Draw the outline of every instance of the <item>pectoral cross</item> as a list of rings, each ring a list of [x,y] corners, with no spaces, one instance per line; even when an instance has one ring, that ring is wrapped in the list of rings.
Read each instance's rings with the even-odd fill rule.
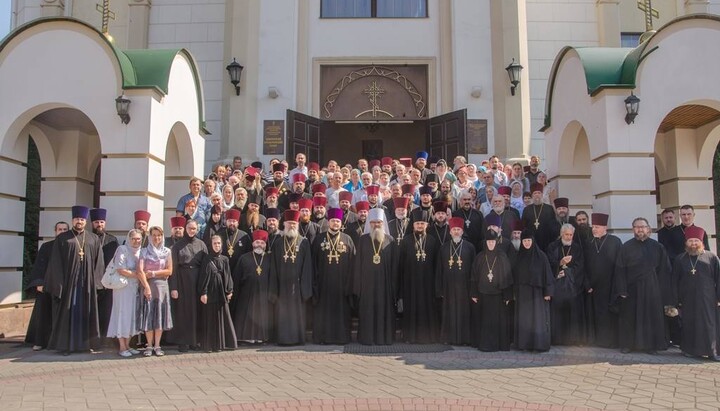
[[[534,223],[535,229],[538,229],[540,224],[537,218]]]
[[[691,269],[691,274],[694,275],[696,274],[696,269],[694,268]]]
[[[110,10],[110,0],[103,0],[102,5],[96,3],[96,10],[102,14],[102,19],[101,30],[104,35],[108,36],[109,34],[108,28],[110,19],[115,20],[116,16],[114,12]]]
[[[653,30],[653,18],[659,19],[659,13],[657,9],[652,8],[652,0],[637,0],[637,8],[644,12],[645,20],[646,31],[650,31]]]
[[[494,278],[492,270],[489,270],[489,272],[487,276],[488,279],[492,284],[493,276]]]
[[[336,251],[331,250],[328,254],[328,263],[331,264],[334,257],[335,261],[335,262],[339,264],[339,260],[340,254]]]

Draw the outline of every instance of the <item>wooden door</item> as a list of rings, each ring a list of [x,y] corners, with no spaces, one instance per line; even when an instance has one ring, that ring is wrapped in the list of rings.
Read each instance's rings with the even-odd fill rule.
[[[429,119],[429,124],[427,134],[427,142],[426,144],[429,155],[444,159],[450,164],[456,156],[461,155],[467,158],[466,125],[467,112],[465,108]]]
[[[308,162],[316,162],[320,163],[321,159],[320,129],[323,121],[317,118],[297,112],[291,110],[287,110],[286,158],[289,164],[295,165],[295,157],[297,153],[305,153]]]

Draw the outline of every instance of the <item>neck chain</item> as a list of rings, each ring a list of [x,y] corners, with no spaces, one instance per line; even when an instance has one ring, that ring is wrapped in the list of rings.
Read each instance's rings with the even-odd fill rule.
[[[289,257],[293,264],[295,262],[297,253],[299,252],[299,248],[298,241],[301,237],[300,236],[296,237],[289,243],[287,236],[283,236],[284,253],[283,258],[286,263]]]
[[[231,240],[229,235],[226,241],[227,250],[229,258],[230,257],[232,257],[234,253],[234,247],[239,233],[239,229],[237,229]]]
[[[568,248],[567,254],[565,251],[565,245],[561,243],[561,249],[563,257],[571,256],[571,250],[572,244],[569,246],[567,246]],[[569,267],[565,264],[563,264],[562,267],[562,269],[566,269]]]
[[[705,252],[704,251],[699,254],[700,255],[695,256],[695,263],[693,263],[693,260],[691,255],[689,253],[688,255],[690,262],[691,269],[690,272],[693,275],[695,275],[697,271],[696,268],[697,264],[699,260],[699,256],[703,254]]]
[[[539,216],[542,215],[542,210],[544,206],[544,204],[543,202],[540,206],[540,208],[539,213],[534,204],[533,206],[533,211],[535,219],[534,225],[536,230],[538,229],[540,224],[539,220]]]
[[[439,240],[441,245],[444,245],[448,233],[449,232],[443,229],[443,235],[444,236],[440,237],[440,233],[438,230],[438,226],[437,224],[433,224],[437,235],[438,240]]]
[[[470,210],[469,215],[467,214],[466,213],[464,209],[461,209],[461,211],[465,220],[465,225],[466,229],[469,228],[471,223],[470,218],[472,214],[472,210]]]
[[[427,237],[425,233],[418,235],[420,236],[415,235],[415,241],[416,257],[417,261],[425,261],[427,256],[425,252],[425,248]]]
[[[257,275],[261,275],[263,271],[262,268],[262,264],[264,259],[265,253],[265,252],[262,253],[260,257],[260,261],[258,262],[256,253],[254,251],[252,252],[254,261],[256,265],[256,270],[255,270]]]
[[[449,261],[449,268],[452,269],[454,263],[457,263],[458,269],[462,269],[462,264],[463,262],[461,258],[462,248],[464,241],[465,240],[461,240],[457,245],[451,240],[451,255]],[[453,258],[456,257],[456,260]]]
[[[334,258],[336,264],[339,264],[340,254],[346,252],[347,248],[344,242],[340,241],[340,237],[339,232],[334,235],[335,239],[332,238],[333,234],[328,231],[324,240],[320,245],[321,250],[327,252],[328,264],[332,264]]]
[[[269,237],[272,237],[272,240],[269,244],[267,248],[267,253],[271,255],[274,244],[279,236],[275,233],[273,234],[269,234]]]
[[[597,244],[597,243],[599,239],[594,237],[592,241],[595,247],[597,253],[599,254],[601,250],[603,245],[607,238],[607,235],[605,235],[600,243],[599,247]]]
[[[371,237],[371,244],[373,248],[373,254],[374,252],[373,258],[372,260],[374,264],[380,264],[381,260],[380,252],[382,251],[382,247],[384,242],[384,237],[382,238],[376,250],[375,245],[375,241]]]
[[[496,254],[493,260],[492,265],[490,264],[488,258],[486,253],[485,257],[486,265],[488,269],[488,271],[487,278],[491,284],[494,277],[493,273],[493,269],[497,259],[497,255]]]
[[[405,231],[406,231],[409,219],[405,218],[401,220],[400,221],[396,220],[397,235],[397,242],[399,245],[404,237]]]
[[[306,237],[309,230],[310,224],[310,222],[307,222],[305,226],[305,230],[303,230],[302,224],[300,224],[299,231],[302,237]]]
[[[72,229],[74,238],[79,248],[78,255],[81,262],[84,261],[84,256],[85,254],[84,249],[86,237],[86,233],[84,230],[82,233],[82,241],[81,243],[74,231]]]

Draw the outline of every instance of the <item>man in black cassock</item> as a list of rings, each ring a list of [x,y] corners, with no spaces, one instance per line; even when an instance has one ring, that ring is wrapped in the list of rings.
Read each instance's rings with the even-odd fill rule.
[[[443,201],[435,201],[433,204],[433,220],[429,225],[427,229],[428,235],[434,237],[437,242],[439,247],[442,247],[445,243],[449,242],[450,237],[449,230],[447,223],[448,216],[447,211],[449,206],[447,202]]]
[[[685,252],[686,248],[685,230],[690,227],[695,227],[694,221],[695,217],[694,207],[688,204],[681,206],[679,213],[681,223],[673,228],[670,232],[670,247],[666,248],[671,264],[676,257]],[[705,234],[702,240],[705,250],[709,250],[709,244],[707,234]]]
[[[665,350],[667,345],[663,315],[665,305],[671,301],[670,279],[671,269],[667,253],[662,245],[649,237],[650,227],[646,219],[639,217],[632,222],[634,238],[627,241],[619,250],[611,296],[611,304],[619,304],[619,313],[618,344],[622,352],[643,351],[654,354],[658,350]]]
[[[119,245],[118,239],[113,235],[106,232],[106,224],[107,210],[102,208],[90,209],[90,218],[92,222],[92,230],[100,239],[103,251],[103,256],[106,267],[115,255],[115,252]],[[98,309],[98,313],[100,325],[100,335],[101,340],[106,340],[107,330],[112,310],[112,302],[113,290],[103,288],[97,291]]]
[[[311,220],[318,225],[318,231],[317,235],[320,236],[328,230],[327,205],[327,198],[323,196],[316,196],[312,198],[313,204],[312,216]]]
[[[352,292],[358,308],[358,342],[367,345],[387,345],[392,344],[395,332],[395,317],[396,313],[395,304],[397,299],[399,262],[399,251],[397,245],[389,235],[384,211],[376,208],[370,211],[366,222],[365,231],[356,244],[356,255],[352,278],[353,284]]]
[[[491,201],[492,209],[484,218],[483,223],[483,231],[486,232],[490,226],[494,225],[499,228],[498,247],[503,251],[507,252],[509,246],[511,233],[513,228],[517,223],[519,219],[515,213],[509,212],[505,209],[505,200],[499,195],[495,195]]]
[[[408,208],[410,201],[410,199],[406,197],[397,197],[392,199],[393,211],[393,218],[389,219],[388,224],[390,232],[390,236],[394,238],[395,241],[399,246],[402,242],[404,237],[409,234],[413,230],[413,226],[410,224],[410,220],[408,217]]]
[[[313,207],[313,199],[302,198],[298,200],[299,210],[299,223],[298,230],[301,236],[307,239],[309,244],[312,244],[316,236],[320,234],[320,229],[319,225],[311,220]]]
[[[32,350],[37,351],[47,348],[52,328],[52,321],[53,303],[52,296],[44,290],[45,276],[55,241],[55,238],[42,244],[38,252],[31,271],[30,280],[26,290],[34,289],[36,293],[36,297],[25,338],[25,343],[33,344]],[[55,237],[69,230],[69,225],[65,222],[57,222],[54,227]]]
[[[476,250],[482,250],[484,241],[483,234],[483,223],[484,217],[480,212],[472,208],[472,195],[468,192],[464,192],[460,195],[459,200],[460,205],[457,210],[453,212],[452,216],[462,218],[464,222],[464,235],[467,240],[473,244]]]
[[[358,220],[358,215],[350,209],[352,200],[352,193],[347,191],[340,191],[338,194],[339,203],[340,207],[343,211],[343,217],[342,221],[341,230],[343,233],[350,234],[346,231],[349,224],[354,222]]]
[[[171,235],[165,239],[165,246],[170,248],[184,237],[184,228],[186,221],[184,217],[170,217],[171,227]]]
[[[524,208],[522,215],[522,222],[524,227],[532,232],[535,244],[544,252],[549,244],[557,239],[557,235],[559,228],[552,205],[543,203],[543,185],[539,183],[535,183],[531,185],[532,204]]]
[[[402,308],[402,332],[404,341],[412,343],[433,343],[438,341],[440,328],[439,307],[436,295],[436,287],[435,262],[439,245],[434,237],[427,235],[426,230],[428,224],[424,221],[416,221],[413,225],[413,232],[403,238],[399,246],[400,258],[400,274],[398,294],[398,306]]]
[[[580,245],[572,240],[576,230],[571,224],[567,223],[561,227],[561,238],[548,245],[547,256],[555,278],[555,292],[551,305],[552,345],[582,345],[586,342],[584,294],[586,290],[585,270],[583,251]]]
[[[272,328],[271,306],[269,302],[269,285],[270,255],[266,251],[269,236],[266,230],[254,230],[252,236],[253,240],[252,251],[241,256],[236,265],[232,270],[232,276],[235,287],[234,297],[236,301],[232,315],[237,340],[253,344],[262,343],[270,339]]]
[[[313,342],[317,344],[348,344],[351,339],[351,277],[355,255],[355,246],[350,236],[341,232],[343,212],[338,208],[332,208],[327,212],[328,230],[316,237],[311,249],[314,262],[313,297],[314,312],[313,327]]]
[[[509,316],[509,304],[513,297],[513,280],[511,264],[506,254],[495,247],[498,236],[494,231],[489,230],[485,235],[486,241],[485,249],[476,256],[473,265],[470,278],[470,296],[477,315],[474,319],[471,327],[475,332],[477,339],[472,344],[482,351],[506,351],[510,349]]]
[[[586,298],[588,337],[591,343],[601,347],[610,348],[617,348],[618,328],[618,321],[617,314],[610,309],[611,293],[617,256],[622,244],[621,240],[617,237],[607,233],[608,214],[592,213],[592,239],[586,242],[583,251],[585,262]]]
[[[682,337],[680,347],[685,355],[691,357],[704,357],[716,361],[720,361],[718,342],[720,338],[720,326],[719,322],[720,304],[720,261],[716,255],[704,249],[703,238],[707,237],[703,229],[695,226],[686,227],[684,232],[686,239],[686,252],[677,256],[674,263],[672,280],[675,289],[674,302],[683,317]]]
[[[355,205],[357,216],[356,221],[348,223],[346,227],[345,233],[349,235],[352,239],[357,248],[359,241],[360,237],[365,233],[365,227],[366,223],[369,212],[369,203],[366,201],[358,201]]]
[[[102,287],[100,282],[105,269],[101,240],[94,234],[85,229],[89,211],[85,206],[72,206],[72,229],[56,237],[45,277],[44,292],[48,292],[53,298],[53,325],[48,347],[69,356],[70,352],[86,351],[92,349],[100,334],[96,290]]]
[[[226,227],[217,233],[222,238],[223,244],[222,254],[229,258],[230,267],[234,267],[241,256],[251,250],[251,245],[252,241],[250,236],[246,232],[239,229],[240,211],[236,209],[230,209],[225,212]],[[231,305],[234,309],[234,301],[231,300]]]
[[[452,226],[449,230],[449,239],[444,245],[440,246],[436,260],[435,268],[436,282],[435,286],[437,295],[442,298],[441,337],[443,342],[460,345],[467,344],[474,340],[476,330],[471,331],[470,324],[481,314],[470,304],[469,282],[476,251],[474,245],[463,237],[464,220],[455,217],[450,219]]]
[[[672,231],[675,226],[675,215],[673,209],[667,208],[662,211],[661,216],[661,221],[662,227],[656,231],[659,242],[669,251],[672,247]]]
[[[300,213],[294,210],[285,210],[284,215],[284,230],[282,236],[274,245],[270,259],[270,279],[269,290],[270,302],[275,304],[276,332],[276,340],[279,345],[300,345],[305,343],[305,309],[304,305],[312,296],[313,266],[310,243],[299,233],[298,224]]]
[[[411,222],[413,223],[416,221],[425,221],[432,224],[434,211],[433,208],[433,195],[431,187],[426,185],[419,188],[420,205],[416,208],[411,211],[410,216]]]

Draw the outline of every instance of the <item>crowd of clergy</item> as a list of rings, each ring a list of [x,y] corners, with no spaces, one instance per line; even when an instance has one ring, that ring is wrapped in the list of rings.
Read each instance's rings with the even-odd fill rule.
[[[655,241],[649,221],[641,216],[632,221],[633,237],[624,243],[608,231],[609,214],[570,213],[568,200],[549,188],[538,158],[533,156],[528,167],[518,163],[504,166],[496,155],[476,166],[457,156],[451,163],[419,151],[414,158],[359,160],[356,165],[306,163],[305,154],[297,154],[295,167],[273,158],[266,172],[259,161],[245,167],[238,156],[229,164],[216,166],[206,180],[192,178],[189,193],[179,199],[170,234],[150,224],[148,211],[135,211],[135,225],[122,240],[105,231],[107,210],[74,206],[71,223],[56,223],[56,237],[40,247],[28,288],[37,295],[26,341],[36,350],[51,349],[64,354],[93,350],[115,338],[122,357],[164,355],[161,343],[177,346],[179,350],[217,351],[237,348],[239,344],[347,344],[384,345],[396,343],[469,345],[484,351],[518,350],[542,352],[554,345],[588,345],[651,353],[677,345],[684,355],[719,361],[720,267],[718,257],[709,250],[707,234],[694,224],[695,210],[688,204],[679,209],[680,224],[675,224],[675,210],[664,210]],[[104,289],[100,279],[111,270],[127,279],[123,288]]]

